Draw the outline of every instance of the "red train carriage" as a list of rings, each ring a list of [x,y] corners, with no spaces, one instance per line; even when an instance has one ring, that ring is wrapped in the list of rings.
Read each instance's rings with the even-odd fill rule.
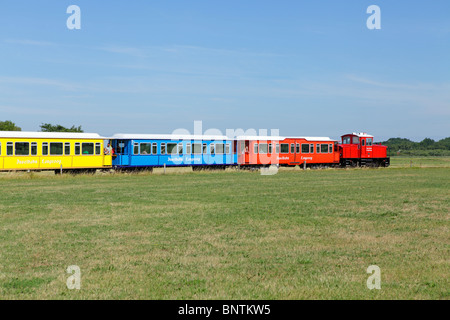
[[[342,136],[342,144],[339,145],[341,164],[343,166],[382,166],[387,167],[390,163],[390,159],[387,155],[387,147],[379,144],[374,144],[373,140],[373,136],[366,133],[354,133],[350,134],[346,134]]]
[[[276,164],[286,166],[304,165],[311,166],[334,166],[340,164],[339,154],[338,141],[325,137],[276,137],[270,136],[266,137],[256,136],[252,137],[248,136],[238,137],[238,164],[242,165],[257,166]]]
[[[291,138],[287,138],[280,143],[280,164],[285,165],[301,165],[306,163],[307,166],[333,166],[339,164],[339,155],[338,142],[337,140],[333,140],[327,137],[293,137]],[[284,158],[288,157],[288,159]]]
[[[242,136],[236,138],[237,144],[237,159],[239,165],[247,165],[251,166],[256,165],[263,165],[278,164],[278,160],[280,144],[281,139],[282,140],[286,138],[275,136]]]

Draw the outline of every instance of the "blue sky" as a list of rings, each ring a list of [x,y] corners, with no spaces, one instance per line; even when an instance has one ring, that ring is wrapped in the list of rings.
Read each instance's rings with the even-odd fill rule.
[[[232,129],[279,129],[281,135],[338,137],[342,134],[354,131],[364,131],[372,134],[379,140],[395,137],[406,137],[417,141],[427,137],[438,139],[450,136],[450,0],[420,1],[400,1],[365,0],[331,1],[198,0],[170,1],[154,0],[114,1],[16,0],[0,2],[0,120],[12,120],[26,131],[37,131],[42,122],[82,127],[86,131],[109,135],[116,133],[170,133],[178,127],[193,131],[193,120],[203,120],[203,128]],[[366,27],[367,7],[374,4],[381,8],[381,30],[370,30]],[[73,3],[81,8],[81,30],[68,30],[66,8]]]

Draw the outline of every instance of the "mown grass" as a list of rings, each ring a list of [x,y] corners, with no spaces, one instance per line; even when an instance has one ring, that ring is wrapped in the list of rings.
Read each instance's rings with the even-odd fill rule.
[[[391,160],[391,166],[389,167],[395,168],[418,167],[422,168],[431,167],[450,167],[450,157],[418,157],[398,156],[394,156],[390,158]]]
[[[98,176],[65,176],[21,178],[0,178],[0,299],[445,299],[449,299],[449,192],[450,170],[446,168],[414,168],[335,170],[316,170],[281,172],[273,176],[262,176],[255,172],[199,172],[173,175],[125,174]],[[381,290],[368,290],[366,268],[377,264],[381,269]],[[66,268],[77,264],[81,270],[81,290],[68,290]]]

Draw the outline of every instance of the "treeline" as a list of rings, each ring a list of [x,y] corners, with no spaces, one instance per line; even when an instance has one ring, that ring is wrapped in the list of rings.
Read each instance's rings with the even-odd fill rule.
[[[380,143],[384,145],[388,146],[388,156],[402,155],[409,156],[450,156],[450,137],[448,137],[438,141],[428,138],[426,138],[420,142],[415,142],[408,139],[402,138],[391,138],[386,141]]]
[[[85,131],[83,131],[81,126],[75,127],[77,126],[73,126],[69,128],[67,128],[61,125],[54,125],[46,123],[44,123],[40,125],[41,132],[79,132],[81,133]],[[22,131],[22,129],[16,125],[16,124],[9,120],[5,120],[7,121],[0,121],[0,131]]]

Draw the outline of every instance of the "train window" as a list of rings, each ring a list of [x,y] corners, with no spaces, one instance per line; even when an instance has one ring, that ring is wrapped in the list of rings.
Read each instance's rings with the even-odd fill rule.
[[[316,153],[320,153],[320,144],[316,144]]]
[[[101,143],[95,143],[95,153],[96,155],[100,155],[101,153]]]
[[[14,155],[13,150],[14,145],[13,142],[7,142],[7,155]]]
[[[205,143],[203,143],[203,154],[207,154],[207,144]]]
[[[292,151],[289,153],[293,153],[291,154],[295,153],[295,148],[294,144],[291,144],[290,150]]]
[[[210,145],[210,154],[215,154],[215,146],[212,142]]]
[[[85,155],[93,155],[94,153],[94,143],[82,143],[82,154]]]
[[[80,155],[81,151],[81,144],[79,143],[75,143],[75,155]]]
[[[361,140],[362,146],[365,146],[365,139],[363,139]]]
[[[63,143],[58,143],[54,142],[56,143],[50,143],[50,155],[63,155]]]
[[[321,144],[321,153],[328,153],[328,144]]]
[[[259,153],[262,154],[267,154],[268,152],[268,144],[266,143],[261,143],[263,144],[259,144]]]
[[[134,143],[133,153],[134,155],[138,155],[139,153],[139,145],[138,143]],[[84,152],[83,153],[84,155]]]
[[[191,154],[191,145],[192,144],[188,143],[186,145],[186,154]]]
[[[228,144],[225,145],[226,149],[225,152],[226,154],[230,154],[230,145]]]
[[[350,144],[350,137],[344,137],[343,140],[343,144]]]
[[[300,144],[296,144],[296,153],[300,153]]]
[[[166,154],[166,145],[165,143],[161,143],[161,149],[160,154],[162,155]]]
[[[15,145],[15,155],[23,155],[28,156],[30,152],[29,148],[30,144],[27,142],[16,142]]]
[[[372,146],[373,142],[373,138],[368,138],[366,139],[367,143],[367,146]]]
[[[355,144],[359,144],[360,140],[359,142],[359,137],[355,137],[355,135],[352,139],[352,143]]]
[[[310,144],[310,152],[309,153],[313,154],[314,152],[314,144]]]
[[[140,154],[143,155],[150,155],[151,153],[151,143],[140,143]]]
[[[42,155],[44,156],[48,155],[48,144],[47,142],[43,142],[42,147]]]
[[[193,154],[201,154],[202,152],[202,147],[201,143],[194,143],[192,144]]]
[[[153,143],[152,146],[152,154],[157,154],[157,143]]]
[[[258,152],[258,145],[256,142],[254,145],[254,154],[257,154]]]
[[[268,153],[271,154],[272,154],[273,148],[272,149],[272,144],[268,144]]]
[[[32,142],[31,145],[31,155],[36,156],[37,154],[37,142]]]
[[[167,143],[167,154],[176,154],[177,152],[177,143]]]
[[[179,143],[178,146],[178,154],[181,155],[183,154],[183,143]]]
[[[120,140],[118,141],[117,142],[117,146],[116,153],[120,154],[124,154],[125,152],[125,141],[121,140]]]
[[[276,144],[276,146],[275,151],[276,149],[275,153],[279,154],[280,152],[280,148],[279,144]]]
[[[289,144],[281,144],[281,152],[282,154],[286,154],[289,153]]]
[[[301,149],[301,153],[309,153],[309,148],[310,150],[309,144],[302,144]]]
[[[66,143],[64,144],[65,152],[64,150],[65,155],[70,155],[70,143]]]
[[[226,146],[222,143],[218,143],[217,145],[216,143],[216,154],[224,154],[224,146]]]
[[[333,145],[331,144],[329,144],[329,153],[332,153],[333,151]]]

